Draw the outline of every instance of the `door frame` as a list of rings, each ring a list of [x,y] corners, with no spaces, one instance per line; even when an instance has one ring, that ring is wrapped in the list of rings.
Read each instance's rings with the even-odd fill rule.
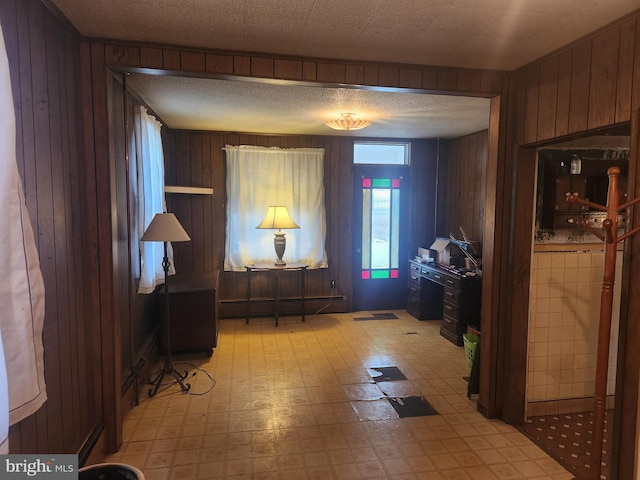
[[[409,245],[409,201],[411,185],[411,165],[375,165],[353,164],[353,221],[352,226],[353,244],[352,267],[352,306],[354,311],[365,310],[397,309],[406,305],[406,296],[408,268],[407,258]],[[398,279],[371,279],[366,281],[394,281],[398,289],[394,288],[394,292],[403,295],[402,300],[398,303],[388,306],[372,305],[368,307],[362,298],[361,291],[366,289],[360,286],[361,279],[362,251],[362,188],[360,184],[363,174],[370,174],[371,178],[396,177],[401,178],[400,197],[400,230],[398,244]]]

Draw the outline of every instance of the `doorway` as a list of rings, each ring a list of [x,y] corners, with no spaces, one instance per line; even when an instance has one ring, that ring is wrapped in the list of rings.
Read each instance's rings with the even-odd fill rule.
[[[354,206],[353,307],[354,311],[367,310],[399,309],[406,307],[407,287],[407,264],[406,259],[407,231],[407,195],[409,184],[409,168],[405,166],[355,166],[354,175]]]
[[[599,232],[605,212],[588,206],[577,208],[567,200],[568,193],[573,193],[596,204],[605,205],[609,186],[608,169],[613,166],[620,168],[620,190],[626,192],[629,135],[601,135],[543,147],[537,151],[537,185],[531,257],[530,292],[528,323],[526,422],[517,427],[576,476],[589,473],[593,424],[592,416],[599,324],[603,271],[603,239],[580,226],[584,223]],[[606,398],[603,405],[606,409],[602,475],[612,479],[611,458],[614,429],[614,406],[616,390],[616,370],[621,299],[623,261],[621,246],[616,260],[613,309]],[[626,219],[623,212],[618,220],[623,232]]]

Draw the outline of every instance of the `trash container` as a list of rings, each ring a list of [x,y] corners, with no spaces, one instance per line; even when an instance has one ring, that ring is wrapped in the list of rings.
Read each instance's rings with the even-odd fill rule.
[[[144,476],[142,472],[134,466],[117,463],[102,463],[84,467],[78,470],[78,480],[144,480]]]
[[[463,341],[465,354],[467,365],[471,368],[473,365],[473,361],[478,341],[478,336],[474,334],[463,334]]]

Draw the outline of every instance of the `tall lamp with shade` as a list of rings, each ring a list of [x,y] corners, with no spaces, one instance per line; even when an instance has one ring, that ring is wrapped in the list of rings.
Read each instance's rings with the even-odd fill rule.
[[[141,238],[142,242],[163,242],[164,246],[164,253],[162,265],[164,271],[165,309],[166,351],[163,368],[154,379],[149,382],[152,386],[149,391],[149,397],[154,396],[157,392],[165,376],[171,375],[180,386],[183,392],[187,392],[192,386],[184,381],[188,375],[188,371],[182,374],[175,369],[172,362],[171,343],[171,333],[169,311],[169,293],[168,274],[170,267],[170,262],[168,256],[168,242],[177,242],[190,241],[191,239],[173,213],[161,213],[155,215]]]
[[[277,257],[275,262],[275,266],[285,266],[286,262],[282,258],[285,252],[286,244],[285,232],[282,232],[282,229],[296,229],[301,228],[291,219],[286,206],[269,206],[266,215],[260,224],[255,228],[260,229],[275,229],[279,230],[274,235],[274,245]]]

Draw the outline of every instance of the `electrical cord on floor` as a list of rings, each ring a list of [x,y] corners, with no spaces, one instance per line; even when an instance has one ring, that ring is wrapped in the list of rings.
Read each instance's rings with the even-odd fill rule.
[[[335,286],[331,286],[333,287],[330,287],[330,294],[329,301],[326,305],[322,307],[313,314],[316,315],[317,315],[322,311],[329,307],[331,303],[334,296],[335,288]]]
[[[189,378],[194,377],[198,371],[203,373],[209,378],[211,382],[211,386],[207,390],[203,392],[195,392],[191,389],[185,393],[192,395],[204,395],[210,392],[215,386],[217,382],[206,370],[199,367],[191,363],[185,362],[181,362],[174,365],[184,365],[191,366],[193,370],[196,370],[189,375]]]
[[[192,368],[186,370],[188,376],[183,380],[186,382],[197,374],[197,371],[204,373],[208,377],[211,382],[211,384],[208,389],[202,392],[194,392],[192,388],[184,392],[180,390],[174,391],[159,390],[155,396],[155,397],[166,396],[180,393],[181,394],[185,394],[197,396],[204,395],[212,391],[218,382],[204,369],[189,362],[180,362],[172,364],[174,367],[181,365],[187,366]],[[174,379],[170,381],[161,383],[159,387],[168,387],[172,385],[178,385]],[[152,384],[150,379],[154,375],[150,375],[145,381],[146,384]],[[153,398],[153,396],[145,399],[146,400]],[[191,369],[196,371],[189,373]],[[161,393],[165,393],[165,395],[161,395]]]

